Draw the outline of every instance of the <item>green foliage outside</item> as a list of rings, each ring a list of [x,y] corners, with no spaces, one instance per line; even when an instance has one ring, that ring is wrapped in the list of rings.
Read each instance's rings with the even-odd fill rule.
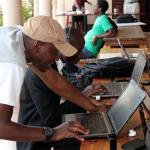
[[[4,25],[3,24],[3,17],[1,13],[0,15],[0,26]]]
[[[33,16],[33,0],[29,0],[29,4],[27,5],[24,3],[22,3],[22,10],[23,20],[24,22],[29,18]]]

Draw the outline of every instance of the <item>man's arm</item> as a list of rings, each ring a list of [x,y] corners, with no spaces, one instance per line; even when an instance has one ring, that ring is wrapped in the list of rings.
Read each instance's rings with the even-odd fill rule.
[[[77,0],[74,0],[74,4],[73,5],[78,9],[80,9],[80,7],[77,2]]]
[[[17,141],[44,141],[45,139],[44,135],[42,134],[43,130],[43,128],[34,128],[34,129],[31,127],[23,126],[11,121],[11,119],[13,111],[13,107],[8,105],[2,104],[0,104],[0,139],[3,139]]]
[[[10,140],[15,141],[44,141],[46,138],[43,133],[43,128],[38,128],[26,126],[20,125],[11,121],[11,119],[13,111],[13,107],[8,105],[2,104],[0,104],[0,139]],[[61,140],[65,138],[75,138],[82,141],[83,140],[85,140],[76,134],[77,133],[79,132],[83,134],[88,134],[88,130],[85,129],[80,123],[76,122],[68,122],[70,123],[63,124],[53,129],[55,130],[54,134],[51,138],[50,140],[53,141],[57,141]]]
[[[32,65],[30,65],[31,70],[35,72],[41,79],[42,80],[44,81],[47,86],[59,95],[60,95],[66,99],[67,99],[72,102],[85,109],[89,111],[97,111],[97,107],[91,102],[90,102],[88,98],[81,94],[79,90],[75,88],[72,84],[68,82],[66,78],[60,75],[54,70],[51,68],[44,72],[40,72],[37,68]]]
[[[116,34],[114,30],[113,29],[109,29],[108,31],[103,34],[95,35],[97,36],[93,37],[93,44],[95,45],[98,39],[101,38],[114,37]]]
[[[104,86],[99,83],[94,83],[90,85],[83,90],[82,89],[82,94],[86,96],[87,97],[89,97],[93,95],[93,94],[100,93],[106,93],[107,91],[107,90]]]

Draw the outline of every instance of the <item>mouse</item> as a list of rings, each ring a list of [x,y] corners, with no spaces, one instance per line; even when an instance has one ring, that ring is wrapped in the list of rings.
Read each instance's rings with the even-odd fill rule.
[[[130,131],[129,129],[129,132],[128,136],[132,137],[136,135],[136,131],[133,130],[135,129],[131,129]]]
[[[102,98],[101,97],[100,95],[97,95],[95,99],[98,101]]]

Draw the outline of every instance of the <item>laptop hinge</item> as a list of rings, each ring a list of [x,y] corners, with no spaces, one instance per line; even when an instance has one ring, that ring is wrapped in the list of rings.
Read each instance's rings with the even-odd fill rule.
[[[111,122],[107,114],[108,113],[103,112],[102,114],[107,128],[108,130],[109,135],[110,134],[114,134],[114,131],[112,127]]]

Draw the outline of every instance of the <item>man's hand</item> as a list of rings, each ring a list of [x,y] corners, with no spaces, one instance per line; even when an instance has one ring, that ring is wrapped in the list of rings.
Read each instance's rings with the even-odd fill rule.
[[[95,38],[94,36],[92,42],[94,46],[95,45],[96,45],[98,39],[96,35]]]
[[[94,83],[90,85],[82,91],[82,95],[83,94],[87,97],[88,97],[94,94],[99,93],[106,93],[107,91],[107,90],[104,86],[99,83]]]
[[[72,122],[64,123],[61,125],[55,128],[54,127],[55,132],[51,139],[51,141],[58,141],[62,140],[66,138],[74,138],[80,141],[82,141],[85,139],[78,135],[81,134],[86,135],[90,132],[86,129],[85,128],[85,127],[78,122],[76,122],[70,121]]]

